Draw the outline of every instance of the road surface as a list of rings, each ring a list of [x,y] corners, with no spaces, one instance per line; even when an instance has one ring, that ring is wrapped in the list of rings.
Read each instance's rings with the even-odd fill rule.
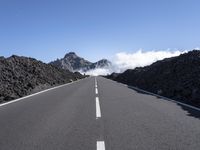
[[[198,117],[191,116],[185,109],[173,102],[167,101],[148,94],[143,94],[128,88],[122,84],[100,77],[90,77],[77,82],[44,92],[6,105],[0,106],[0,150],[200,150],[200,121]]]

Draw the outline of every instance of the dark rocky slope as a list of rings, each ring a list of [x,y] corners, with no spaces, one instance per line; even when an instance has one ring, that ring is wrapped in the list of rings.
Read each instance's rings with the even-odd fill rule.
[[[64,57],[65,58],[55,60],[55,61],[49,63],[55,66],[63,69],[70,70],[71,72],[78,71],[86,72],[86,71],[97,68],[101,68],[109,66],[111,63],[111,62],[105,59],[103,59],[97,62],[93,63],[88,61],[83,58],[80,57],[75,54],[77,53],[71,52],[67,53]]]
[[[43,89],[62,84],[70,82],[73,80],[79,79],[84,77],[79,73],[72,73],[66,70],[63,70],[51,65],[49,65],[35,59],[31,58],[15,56],[12,56],[8,58],[0,57],[0,102],[7,101],[21,97],[32,93]]]
[[[142,89],[174,99],[198,106],[200,106],[200,51],[194,50],[176,57],[169,58],[156,62],[149,66],[137,68],[132,70],[128,70],[123,73],[119,74],[112,74],[106,77],[126,84],[138,87]]]

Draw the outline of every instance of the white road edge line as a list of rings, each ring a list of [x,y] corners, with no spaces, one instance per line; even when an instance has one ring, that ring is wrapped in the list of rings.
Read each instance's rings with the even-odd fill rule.
[[[97,150],[105,150],[105,142],[103,141],[97,141]]]
[[[85,79],[87,78],[85,78],[72,82],[61,85],[47,89],[33,94],[19,98],[20,99],[11,100],[11,101],[0,104],[0,107],[3,106],[13,103],[20,101],[24,99],[38,95],[42,93],[44,93],[51,90],[59,88],[72,84],[80,81]]]
[[[98,88],[96,86],[95,90],[95,93],[98,94]]]
[[[101,116],[101,112],[100,108],[99,97],[96,97],[96,119],[100,118]]]
[[[123,85],[127,87],[129,87],[133,89],[135,89],[139,91],[141,91],[145,93],[159,97],[167,100],[181,105],[195,110],[200,111],[200,108],[194,106],[184,103],[171,99],[157,94],[143,90],[139,88],[132,86],[130,86],[126,84],[120,83]]]

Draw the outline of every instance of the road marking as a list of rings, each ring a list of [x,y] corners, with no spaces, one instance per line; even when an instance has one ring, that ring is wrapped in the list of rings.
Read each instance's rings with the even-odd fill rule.
[[[97,141],[97,150],[105,150],[105,142],[103,141]]]
[[[197,111],[200,111],[200,108],[187,104],[173,99],[168,98],[164,96],[159,95],[145,90],[141,89],[137,87],[126,84],[119,82],[111,80],[114,82],[118,84],[120,84],[126,87],[136,90],[149,94],[157,97],[162,98],[171,102],[182,105],[183,106],[193,109]],[[112,79],[108,79],[106,80],[110,80]]]
[[[95,90],[95,93],[98,94],[98,88],[96,86]]]
[[[101,116],[101,112],[100,108],[99,97],[96,97],[96,119],[100,118]]]
[[[172,102],[182,105],[195,110],[200,111],[200,108],[194,107],[196,106],[191,106],[191,105],[180,102],[166,97],[160,95],[150,92],[147,91],[136,87],[127,85],[125,83],[126,86],[139,91],[149,94],[154,96],[159,97]]]
[[[99,97],[96,97],[96,119],[99,119],[101,116],[101,111],[100,106]],[[97,150],[105,150],[105,142],[103,141],[97,141],[96,148],[97,146]],[[95,76],[95,93],[98,95],[97,80]]]
[[[12,100],[8,102],[0,104],[0,107],[3,106],[13,103],[23,100],[27,98],[28,98],[41,94],[49,91],[52,90],[66,86],[80,81],[86,79],[85,77],[84,79],[82,79],[72,82],[61,85],[47,89],[33,94],[19,98],[19,99]]]
[[[97,81],[95,76],[95,88],[97,88]]]

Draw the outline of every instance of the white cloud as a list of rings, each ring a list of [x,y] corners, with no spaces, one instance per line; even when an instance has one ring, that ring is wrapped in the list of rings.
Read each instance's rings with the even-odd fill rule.
[[[185,51],[171,51],[167,50],[153,51],[145,51],[139,50],[137,51],[132,53],[122,52],[116,54],[111,61],[112,63],[112,65],[108,67],[104,68],[98,68],[93,70],[89,70],[86,74],[91,75],[105,75],[110,74],[113,72],[117,72],[119,73],[124,71],[128,69],[133,69],[137,67],[141,67],[149,65],[159,60],[166,58],[177,56],[181,54],[187,52]]]
[[[149,51],[145,52],[141,50],[138,51],[133,53],[120,52],[122,53],[117,53],[113,61],[113,64],[117,66],[119,70],[116,71],[118,72],[122,72],[126,70],[127,69],[133,69],[137,67],[141,67],[149,65],[159,60],[163,60],[161,59],[177,56],[184,52],[178,51]]]
[[[109,69],[111,68],[96,68],[98,69],[93,69],[86,72],[85,74],[94,76],[103,75],[107,75],[111,73],[113,71]]]

